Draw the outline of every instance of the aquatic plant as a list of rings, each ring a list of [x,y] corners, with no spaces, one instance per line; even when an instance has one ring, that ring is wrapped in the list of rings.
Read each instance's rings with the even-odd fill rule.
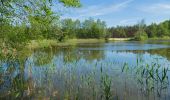
[[[111,78],[109,77],[110,76],[104,73],[103,72],[102,65],[100,69],[101,69],[101,87],[103,91],[103,93],[101,97],[103,97],[104,95],[105,100],[110,100],[111,98],[111,83],[112,85]]]
[[[138,85],[139,83],[140,89],[145,95],[149,95],[150,92],[156,92],[160,98],[162,90],[167,88],[169,86],[168,73],[167,75],[168,71],[168,66],[167,68],[162,66],[158,63],[158,60],[157,63],[155,62],[150,63],[152,64],[143,64],[143,62],[141,63],[137,58],[137,65],[136,65],[134,70],[133,68],[135,78],[136,78]],[[122,68],[122,72],[126,72],[127,74],[127,70],[124,69],[129,69],[130,66],[129,66],[125,63],[123,67]]]

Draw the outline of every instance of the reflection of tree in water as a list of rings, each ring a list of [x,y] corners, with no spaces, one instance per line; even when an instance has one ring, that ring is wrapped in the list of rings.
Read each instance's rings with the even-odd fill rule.
[[[89,61],[96,60],[100,60],[104,58],[104,51],[102,50],[84,50],[79,52],[83,53],[82,54],[84,59],[88,60]]]
[[[30,53],[27,53],[22,56],[22,55],[14,57],[2,58],[1,57],[0,64],[0,98],[11,99],[20,99],[29,97],[30,98],[33,94],[37,94],[38,93],[36,90],[34,81],[35,81],[32,76],[33,73],[31,68],[33,67],[31,65],[29,69],[30,70],[25,70],[26,66],[26,62],[28,61],[27,56],[29,56]],[[53,51],[50,49],[44,49],[40,50],[36,50],[34,54],[33,52],[34,65],[35,63],[38,67],[39,66],[50,63],[50,62],[53,58],[53,53],[57,52],[58,51]],[[27,76],[28,76],[28,78],[24,77]],[[48,75],[47,78],[48,80]],[[40,90],[39,88],[38,90]]]
[[[88,60],[86,61],[99,60],[104,58],[104,51],[97,51],[99,50],[95,51],[91,50],[93,51],[89,50],[78,50],[80,51],[76,50],[71,50],[67,51],[68,49],[63,53],[64,57],[64,61],[69,62],[79,60],[81,58]]]
[[[14,98],[16,99],[24,96],[26,92],[24,91],[27,90],[27,84],[29,84],[24,78],[24,76],[23,71],[21,67],[24,67],[22,63],[23,62],[21,62],[17,59],[7,59],[9,60],[1,61],[2,66],[1,66],[3,70],[2,69],[1,76],[1,80],[2,80],[0,84],[0,96],[1,96],[0,98],[10,99]]]
[[[147,52],[148,53],[152,55],[159,55],[168,59],[169,61],[170,59],[170,48],[165,48],[163,49],[158,49],[144,50],[129,50],[117,51],[120,52],[128,52],[126,53],[130,52],[136,54],[143,54]]]
[[[63,48],[65,47],[61,48],[54,47],[52,48],[48,48],[37,50],[35,51],[33,57],[35,65],[39,66],[51,63],[51,62],[54,57],[54,56],[58,57],[62,55],[63,56],[63,60],[66,62],[71,62],[75,60],[78,60],[80,57],[80,55],[78,55],[76,49],[75,49],[72,47],[67,47]]]
[[[64,48],[59,51],[63,54],[63,58],[64,62],[70,62],[75,61],[79,59],[80,59],[81,55],[79,55],[77,50],[74,48]]]
[[[166,48],[162,49],[150,50],[148,52],[151,54],[157,54],[166,58],[169,60],[170,60],[170,48]]]
[[[37,67],[38,66],[44,65],[50,63],[53,57],[53,55],[49,54],[46,52],[36,52],[35,54],[34,52],[33,59],[34,59],[34,63]]]
[[[34,51],[33,56],[34,64],[37,66],[39,66],[51,63],[52,59],[53,59],[54,55],[59,55],[60,53],[60,51],[56,48],[45,48],[43,49],[38,49]]]

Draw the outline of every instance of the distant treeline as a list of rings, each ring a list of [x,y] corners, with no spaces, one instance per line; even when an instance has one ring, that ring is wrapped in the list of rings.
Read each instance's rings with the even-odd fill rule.
[[[133,38],[136,40],[145,40],[148,38],[155,38],[170,37],[170,20],[168,20],[158,24],[154,23],[153,23],[150,25],[146,25],[144,20],[142,20],[135,25],[131,26],[119,26],[115,27],[107,28],[105,22],[99,19],[96,21],[91,18],[88,19],[82,22],[80,22],[80,20],[73,21],[72,19],[66,19],[62,20],[62,30],[67,38],[107,38],[105,39],[110,38]]]
[[[47,12],[46,16],[39,16],[41,15],[33,16],[28,16],[29,21],[25,21],[12,23],[7,20],[2,23],[1,24],[1,28],[0,33],[1,37],[0,40],[4,42],[6,42],[13,45],[19,45],[23,43],[25,43],[30,40],[43,39],[55,39],[59,41],[63,41],[68,39],[79,38],[83,39],[82,38],[86,39],[91,38],[98,38],[96,39],[102,38],[106,38],[104,39],[111,38],[126,38],[130,37],[135,39],[138,40],[144,40],[148,38],[163,37],[170,37],[170,20],[165,21],[159,24],[154,23],[148,26],[144,23],[144,20],[143,20],[137,24],[132,26],[120,26],[108,28],[107,27],[105,22],[100,20],[101,19],[95,20],[91,18],[90,18],[83,21],[78,20],[66,19],[61,19],[60,20],[58,16],[54,16],[52,15]]]
[[[100,20],[101,19],[95,20],[91,18],[89,18],[82,22],[80,22],[80,20],[73,21],[72,19],[65,19],[61,21],[62,29],[62,30],[65,34],[66,37],[71,38],[103,38],[105,37],[107,32],[107,28],[105,22]]]
[[[153,24],[146,26],[148,25],[145,25],[142,21],[143,25],[143,29],[145,33],[146,33],[149,38],[164,37],[170,37],[170,20],[168,20],[163,22],[158,24],[154,23],[151,23]],[[139,25],[137,24],[138,25],[128,26],[122,26],[112,27],[108,29],[110,33],[110,37],[115,38],[122,38],[131,37],[135,37],[136,34],[139,30]]]

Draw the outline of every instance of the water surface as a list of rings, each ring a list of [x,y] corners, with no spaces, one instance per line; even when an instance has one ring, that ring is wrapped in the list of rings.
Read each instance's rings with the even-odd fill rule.
[[[78,99],[79,100],[104,100],[108,99],[113,100],[153,100],[170,100],[170,92],[169,79],[170,75],[169,71],[170,59],[170,41],[148,41],[146,42],[128,41],[126,42],[119,42],[97,43],[93,43],[77,44],[76,46],[60,47],[56,47],[40,49],[34,50],[32,54],[25,57],[21,60],[15,59],[11,60],[1,59],[1,70],[0,75],[1,79],[0,84],[0,97],[8,99],[18,98],[33,99],[50,99],[61,100],[65,99],[72,100]],[[154,66],[152,71],[154,78],[150,75],[149,71],[151,71],[152,66]],[[162,73],[166,72],[164,69],[168,70],[165,75]],[[162,77],[164,79],[161,81]],[[158,71],[158,74],[155,72]]]

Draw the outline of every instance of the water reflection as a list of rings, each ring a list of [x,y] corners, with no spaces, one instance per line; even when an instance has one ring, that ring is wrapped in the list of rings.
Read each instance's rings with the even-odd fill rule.
[[[145,44],[134,42],[128,43],[130,42],[118,42],[114,43],[88,44],[79,44],[73,47],[69,47],[57,48],[57,47],[41,49],[36,50],[30,55],[21,60],[17,59],[9,60],[1,60],[0,89],[0,98],[13,99],[11,98],[20,99],[58,99],[62,100],[65,99],[84,99],[97,100],[99,99],[104,100],[115,99],[120,100],[124,99],[133,100],[142,100],[151,99],[155,100],[160,99],[170,99],[170,94],[169,77],[170,75],[169,70],[170,58],[168,45],[163,44],[163,45]],[[148,49],[137,50],[143,47]]]

